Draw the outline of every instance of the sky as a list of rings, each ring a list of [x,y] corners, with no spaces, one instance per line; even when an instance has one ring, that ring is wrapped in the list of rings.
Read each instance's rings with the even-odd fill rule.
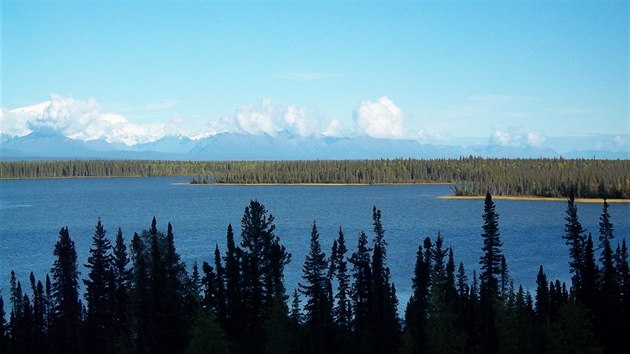
[[[118,140],[128,144],[155,139],[167,133],[200,137],[227,131],[258,134],[286,131],[302,136],[346,136],[365,135],[388,139],[412,139],[428,143],[463,144],[487,141],[508,145],[550,146],[568,151],[587,141],[590,147],[629,150],[628,2],[624,1],[547,2],[478,1],[410,1],[398,2],[364,1],[255,2],[209,1],[2,1],[1,107],[0,132],[21,136],[37,129],[54,129],[74,138]]]

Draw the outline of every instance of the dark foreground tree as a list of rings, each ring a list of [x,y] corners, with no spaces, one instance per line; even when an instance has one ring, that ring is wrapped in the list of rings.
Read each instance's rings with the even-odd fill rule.
[[[263,326],[265,319],[269,317],[272,312],[276,299],[286,300],[283,274],[285,265],[290,262],[291,256],[280,242],[279,237],[275,235],[274,217],[267,210],[264,205],[253,199],[245,209],[241,224],[241,256],[242,284],[241,289],[244,307],[242,311],[245,315],[244,326],[240,329],[245,331],[247,338],[244,342],[246,352],[257,353],[264,349]]]
[[[305,283],[299,283],[299,291],[303,294],[306,301],[304,308],[304,315],[307,334],[309,341],[305,348],[306,352],[318,352],[325,353],[331,351],[332,309],[332,297],[329,293],[330,285],[330,280],[327,274],[328,268],[328,264],[325,253],[321,250],[321,246],[319,240],[319,234],[315,222],[313,222],[310,238],[310,245],[309,252],[306,256],[302,270],[302,277]]]
[[[488,191],[484,200],[483,227],[483,231],[481,235],[483,240],[482,255],[479,262],[481,267],[480,278],[480,290],[481,324],[482,332],[481,343],[484,351],[491,354],[498,352],[499,347],[498,329],[496,323],[496,305],[499,299],[499,279],[501,275],[502,245],[500,238],[498,219],[499,215],[495,210],[495,205],[489,192]]]
[[[111,253],[112,248],[110,242],[106,236],[106,232],[99,218],[95,227],[95,231],[92,240],[92,247],[89,251],[90,255],[85,266],[89,270],[88,274],[88,278],[83,280],[86,287],[85,297],[87,305],[86,331],[88,344],[92,349],[94,353],[109,353],[113,351],[112,340],[113,333],[114,287],[113,259]]]
[[[56,258],[51,270],[52,280],[52,321],[49,332],[51,336],[53,351],[59,353],[79,353],[82,346],[82,339],[80,335],[81,325],[81,304],[79,301],[79,272],[77,266],[77,255],[74,242],[70,237],[67,226],[59,230],[59,238],[55,246],[53,254]]]

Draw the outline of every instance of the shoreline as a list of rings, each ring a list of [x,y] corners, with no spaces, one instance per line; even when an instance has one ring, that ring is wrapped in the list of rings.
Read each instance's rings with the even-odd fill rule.
[[[175,183],[171,183],[174,185],[208,186],[325,186],[386,186],[409,185],[450,185],[454,183],[442,182],[411,183],[372,183],[374,184],[366,183],[212,183],[206,184],[200,183],[180,182]]]
[[[419,182],[381,183],[205,183],[176,182],[171,184],[178,186],[310,186],[325,187],[329,186],[332,187],[355,186],[399,186],[428,185],[451,185],[451,182]]]
[[[526,196],[494,196],[493,194],[492,199],[495,200],[503,200],[526,201],[559,201],[566,202],[568,198],[560,197],[548,197]],[[468,199],[473,200],[480,200],[485,199],[485,196],[438,196],[437,199],[453,199],[464,200]],[[602,203],[604,199],[602,198],[575,198],[575,203]],[[616,203],[630,203],[630,199],[605,199],[609,204]]]

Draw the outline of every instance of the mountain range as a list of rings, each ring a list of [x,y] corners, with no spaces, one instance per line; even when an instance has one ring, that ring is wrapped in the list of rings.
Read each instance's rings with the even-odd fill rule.
[[[455,158],[472,155],[486,157],[530,158],[545,157],[628,159],[628,152],[594,151],[573,151],[561,154],[552,149],[529,146],[504,146],[495,144],[463,146],[424,144],[414,140],[381,139],[365,136],[337,138],[319,136],[301,137],[283,131],[273,135],[265,134],[257,135],[238,133],[223,133],[195,140],[185,136],[170,135],[149,143],[142,143],[130,146],[120,143],[111,143],[104,140],[82,140],[72,139],[54,131],[37,131],[21,137],[0,134],[0,160],[67,159],[150,159],[173,160],[286,160],[309,159],[352,159],[403,158]]]

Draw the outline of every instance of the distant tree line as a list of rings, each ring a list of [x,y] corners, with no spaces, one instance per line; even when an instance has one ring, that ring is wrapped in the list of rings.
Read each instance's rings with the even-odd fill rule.
[[[472,156],[455,159],[409,159],[294,161],[214,161],[210,162],[188,161],[77,160],[67,161],[36,161],[0,162],[0,178],[114,177],[147,176],[196,176],[190,182],[197,184],[219,183],[252,184],[302,184],[309,183],[336,184],[453,183],[452,192],[457,195],[484,195],[487,190],[498,196],[512,195],[519,196],[563,197],[571,193],[580,198],[630,198],[630,160],[562,159],[486,159]]]
[[[25,287],[11,271],[7,323],[0,295],[0,353],[550,353],[624,353],[630,344],[630,274],[626,241],[614,245],[614,228],[604,200],[596,240],[581,227],[573,197],[568,198],[564,236],[570,255],[571,285],[548,279],[541,264],[534,295],[513,284],[502,249],[498,214],[490,194],[485,195],[479,270],[468,273],[461,262],[457,266],[453,249],[444,247],[442,234],[423,240],[418,247],[412,282],[413,291],[402,318],[397,313],[398,301],[388,265],[386,233],[380,209],[372,209],[371,238],[364,231],[358,234],[356,250],[350,255],[341,226],[328,254],[322,249],[316,222],[312,223],[309,250],[302,267],[302,283],[287,297],[283,270],[292,258],[275,233],[274,218],[260,202],[254,200],[244,209],[238,242],[231,225],[227,225],[225,250],[216,246],[210,262],[196,263],[188,270],[175,248],[173,227],[168,223],[166,233],[159,231],[154,217],[149,228],[133,235],[129,245],[118,228],[112,244],[101,221],[97,221],[86,265],[88,273],[80,280],[75,247],[66,226],[61,229],[54,250],[55,260],[50,273],[38,281],[32,273]],[[81,300],[80,281],[86,286]]]

